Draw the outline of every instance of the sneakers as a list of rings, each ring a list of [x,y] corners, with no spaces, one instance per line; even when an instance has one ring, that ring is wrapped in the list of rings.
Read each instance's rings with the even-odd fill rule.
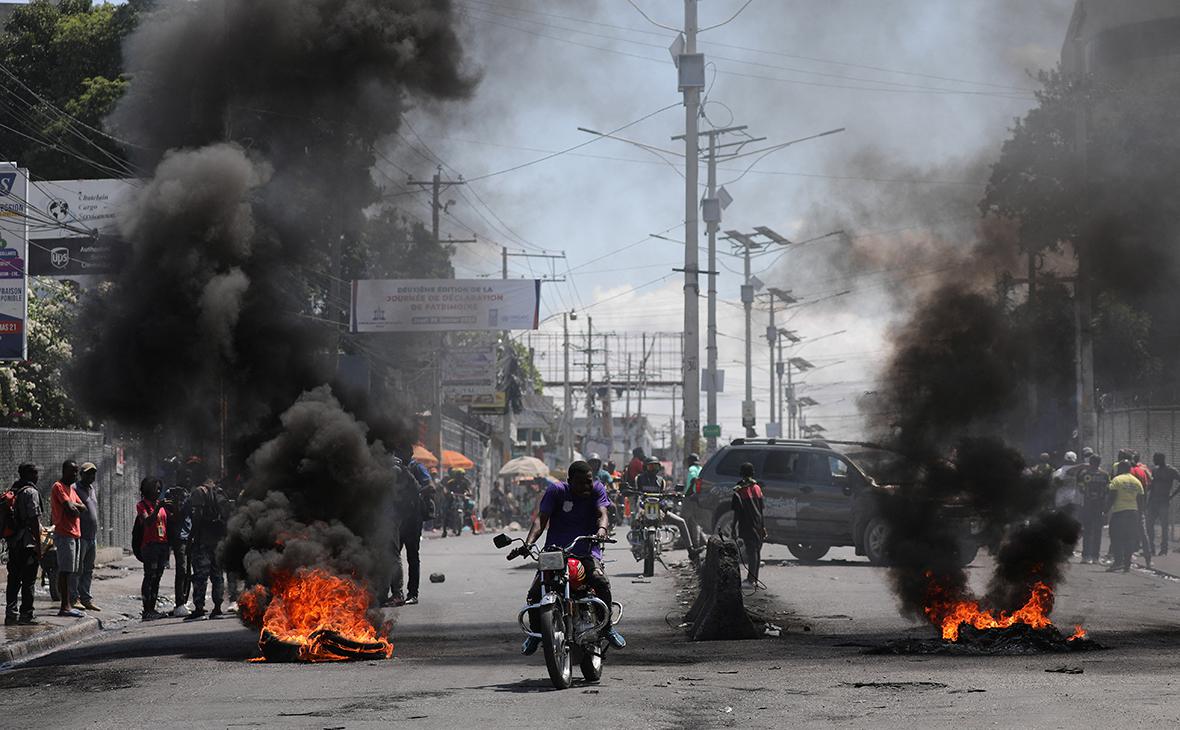
[[[67,617],[80,618],[86,616],[83,612],[76,609],[71,608],[69,609],[63,609],[58,611],[57,616],[62,617]]]
[[[101,612],[102,609],[90,601],[82,602],[82,608],[88,611]]]
[[[541,638],[534,636],[527,636],[522,645],[521,654],[525,656],[530,656],[534,654],[541,645]]]
[[[18,625],[20,619],[16,616],[6,616],[4,622],[4,626],[11,626]]]
[[[192,620],[196,620],[202,618],[206,616],[206,611],[201,607],[199,607],[188,613],[184,620],[187,621]]]
[[[412,595],[407,597],[403,605],[415,605],[419,603],[419,599],[416,595]]]
[[[214,619],[224,615],[220,605],[215,605],[211,612],[209,614],[209,619]]]
[[[189,611],[184,605],[177,605],[170,614],[174,617],[185,617],[191,614]]]
[[[141,615],[141,620],[146,622],[160,619],[164,618],[164,614],[162,614],[156,611],[152,610],[153,611],[144,611]]]
[[[31,614],[26,616],[20,616],[17,620],[17,625],[39,625],[40,621],[37,621]]]
[[[623,649],[626,645],[626,640],[617,630],[612,627],[605,635],[612,646],[617,649]]]

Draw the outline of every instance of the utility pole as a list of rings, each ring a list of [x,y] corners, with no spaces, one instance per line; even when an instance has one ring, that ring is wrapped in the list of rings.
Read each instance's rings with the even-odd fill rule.
[[[784,417],[783,400],[784,393],[783,382],[783,377],[785,368],[785,364],[783,360],[783,346],[782,341],[784,337],[779,332],[780,336],[777,339],[778,357],[775,370],[772,374],[772,378],[777,375],[777,387],[773,392],[772,399],[777,400],[780,423],[780,437],[785,437],[789,438],[789,429],[787,423],[789,420],[789,416]]]
[[[745,325],[745,397],[742,417],[747,437],[754,437],[756,433],[755,429],[756,417],[753,396],[752,363],[752,306],[754,298],[754,288],[751,283],[751,245],[744,245],[744,283],[741,289],[741,297],[744,309]]]
[[[769,386],[768,393],[769,409],[768,435],[769,437],[772,425],[776,423],[775,418],[776,403],[775,392],[775,347],[778,339],[775,318],[775,297],[772,292],[769,298],[769,324],[766,330],[767,334],[769,358]],[[780,428],[779,437],[783,436]]]
[[[684,406],[682,415],[686,448],[695,452],[699,450],[700,386],[699,351],[699,260],[698,201],[699,145],[698,128],[700,108],[700,95],[704,88],[704,57],[697,54],[698,0],[685,0],[684,52],[678,57],[679,86],[684,95],[685,115],[685,184],[684,347],[682,363]]]
[[[565,444],[565,460],[567,464],[572,463],[573,459],[573,422],[572,387],[570,383],[570,345],[568,323],[571,316],[577,316],[565,311],[563,315],[564,391],[563,407],[564,411],[564,424],[563,433]]]
[[[445,333],[439,332],[436,337],[435,378],[435,389],[431,420],[429,426],[429,439],[439,461],[438,471],[441,478],[443,472],[443,453],[444,445],[442,412],[444,403],[444,397],[442,383],[442,361],[447,345]],[[441,245],[440,218],[441,212],[448,206],[440,201],[442,191],[451,187],[465,184],[463,180],[451,181],[442,179],[442,167],[438,166],[430,181],[407,180],[407,184],[430,189],[432,193],[431,203],[432,215],[432,236],[436,245]],[[474,243],[476,239],[450,240],[449,243]]]
[[[629,456],[632,446],[631,399],[632,369],[632,358],[629,351],[626,356],[627,371],[626,380],[628,386],[625,393],[624,439],[623,447],[623,459],[626,460]]]

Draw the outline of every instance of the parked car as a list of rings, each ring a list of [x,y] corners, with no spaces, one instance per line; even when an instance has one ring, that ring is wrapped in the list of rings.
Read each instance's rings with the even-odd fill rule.
[[[736,439],[716,452],[702,468],[700,492],[686,500],[684,510],[704,531],[729,532],[732,528],[731,496],[742,463],[751,462],[764,493],[767,542],[785,545],[795,557],[807,563],[821,559],[833,546],[854,546],[856,554],[867,556],[872,563],[882,565],[888,562],[885,548],[889,525],[876,513],[880,494],[896,487],[895,477],[901,474],[901,456],[871,444],[771,439]],[[963,519],[959,561],[965,565],[973,560],[979,549],[968,520]],[[954,505],[946,505],[948,519],[959,519]]]

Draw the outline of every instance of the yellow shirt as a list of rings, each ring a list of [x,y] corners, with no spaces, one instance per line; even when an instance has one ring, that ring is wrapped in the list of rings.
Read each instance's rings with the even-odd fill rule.
[[[1115,476],[1109,484],[1109,489],[1115,493],[1115,499],[1111,509],[1111,513],[1138,509],[1137,497],[1144,494],[1143,486],[1139,479],[1128,473]]]

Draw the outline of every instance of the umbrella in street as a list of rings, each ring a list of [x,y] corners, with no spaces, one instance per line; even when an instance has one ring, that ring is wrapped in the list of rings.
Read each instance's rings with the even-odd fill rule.
[[[471,469],[475,466],[473,461],[461,453],[453,450],[443,450],[443,464],[445,468],[450,469],[456,468],[465,469]]]
[[[506,476],[531,478],[548,476],[549,468],[544,462],[534,457],[522,456],[511,460],[504,464],[498,474],[501,478]]]

